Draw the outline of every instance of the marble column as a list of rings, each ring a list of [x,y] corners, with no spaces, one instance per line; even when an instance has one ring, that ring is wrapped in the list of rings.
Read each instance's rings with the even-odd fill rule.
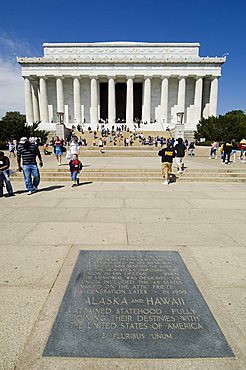
[[[132,77],[128,77],[127,80],[127,88],[126,107],[126,124],[129,126],[133,124],[134,117],[133,116],[134,112],[134,108],[133,87],[133,79]]]
[[[39,100],[38,93],[38,88],[36,84],[37,83],[33,84],[32,85],[32,98],[33,106],[34,122],[39,122],[40,120]]]
[[[145,122],[150,123],[151,115],[151,79],[150,77],[146,77],[144,81],[144,99],[142,119],[144,123]]]
[[[178,96],[177,109],[177,113],[181,112],[185,113],[185,102],[186,84],[186,79],[185,77],[181,77],[179,78],[178,91]]]
[[[109,124],[114,125],[116,120],[116,108],[115,89],[115,79],[112,77],[110,77],[108,81],[108,118]]]
[[[195,89],[194,106],[194,124],[198,124],[201,118],[202,110],[202,101],[203,83],[203,78],[201,77],[196,77]]]
[[[91,107],[90,111],[91,119],[91,124],[97,124],[98,122],[98,93],[97,91],[98,87],[97,78],[95,77],[91,77]]]
[[[30,82],[29,78],[25,77],[24,80],[25,99],[25,105],[26,117],[26,121],[28,124],[32,124],[34,121],[33,107],[32,96],[31,82]]]
[[[160,115],[161,123],[164,123],[165,127],[167,125],[168,117],[168,92],[169,78],[164,76],[162,77],[161,90],[161,100],[160,111],[161,111]]]
[[[217,110],[218,92],[218,77],[214,77],[211,82],[210,92],[209,109],[209,116],[216,116],[217,114]]]
[[[63,79],[61,77],[57,77],[56,81],[57,97],[57,112],[62,113],[64,113],[64,98],[63,83]]]
[[[49,123],[48,103],[47,91],[46,80],[44,77],[40,77],[40,83],[39,81],[40,87],[40,118],[43,124],[44,123]]]
[[[80,124],[81,124],[81,91],[80,80],[78,77],[74,77],[73,82],[74,101],[74,119],[77,125]]]

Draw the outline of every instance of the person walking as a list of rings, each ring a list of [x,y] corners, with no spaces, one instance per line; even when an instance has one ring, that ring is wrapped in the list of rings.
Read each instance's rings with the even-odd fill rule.
[[[98,145],[100,150],[101,155],[103,152],[103,142],[101,136],[98,141]]]
[[[79,178],[77,177],[80,172],[81,171],[83,166],[81,162],[78,158],[78,154],[74,154],[72,158],[69,163],[70,170],[71,176],[73,182],[72,187],[78,186],[79,184]]]
[[[234,138],[231,142],[232,146],[231,158],[232,156],[233,158],[233,163],[237,162],[236,161],[237,146]]]
[[[61,165],[62,149],[63,144],[61,140],[60,140],[58,136],[57,136],[54,142],[54,153],[55,155],[59,166]]]
[[[186,147],[184,143],[183,144],[183,140],[181,137],[177,139],[178,143],[176,144],[174,148],[175,150],[175,159],[178,167],[178,171],[179,173],[183,173],[184,164],[183,161],[184,155],[185,157]]]
[[[222,164],[230,164],[230,158],[232,150],[232,145],[231,141],[226,141],[223,146],[223,151],[224,155],[223,156],[223,160]]]
[[[14,157],[16,157],[15,152],[15,145],[13,141],[14,140],[10,140],[8,143],[9,155],[9,159],[10,157],[11,159],[12,153]]]
[[[12,196],[14,195],[12,186],[9,178],[9,174],[10,162],[8,157],[4,155],[4,151],[0,151],[0,198],[3,197],[3,192],[4,182],[8,193],[8,196]]]
[[[192,158],[194,154],[193,151],[194,153],[195,146],[194,142],[192,142],[190,143],[188,148],[190,157]]]
[[[40,168],[44,166],[43,165],[42,158],[38,146],[35,144],[30,143],[26,137],[21,137],[17,151],[17,157],[18,171],[22,172],[23,170],[25,184],[27,190],[27,194],[30,195],[38,190],[38,188],[40,181],[40,176],[36,160],[36,158],[38,155]],[[20,165],[22,160],[22,166]]]
[[[70,145],[70,153],[72,157],[75,154],[77,154],[78,156],[79,152],[79,148],[78,139],[75,137],[73,137],[71,142]]]
[[[209,159],[212,159],[213,154],[214,156],[214,157],[217,161],[217,151],[219,147],[219,145],[217,141],[215,141],[211,143],[211,146]]]
[[[158,152],[158,155],[161,156],[162,166],[162,174],[164,179],[165,179],[164,183],[165,185],[169,185],[172,171],[172,167],[173,159],[175,156],[175,151],[173,147],[170,142],[167,142],[167,143],[166,147],[165,147]]]

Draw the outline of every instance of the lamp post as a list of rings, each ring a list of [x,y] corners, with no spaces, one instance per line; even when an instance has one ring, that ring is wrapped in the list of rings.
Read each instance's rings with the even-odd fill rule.
[[[177,114],[177,124],[183,124],[183,122],[184,112],[179,112],[175,113]]]

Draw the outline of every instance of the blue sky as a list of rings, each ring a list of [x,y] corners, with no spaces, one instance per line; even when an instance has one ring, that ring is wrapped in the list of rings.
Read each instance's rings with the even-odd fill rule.
[[[43,0],[39,2],[31,0],[10,0],[1,4],[0,42],[0,117],[8,110],[23,110],[23,84],[19,68],[15,60],[16,56],[42,56],[42,42],[83,42],[106,41],[137,41],[160,42],[200,42],[201,46],[200,51],[200,56],[221,56],[225,53],[230,53],[222,69],[222,76],[219,83],[219,98],[218,113],[223,114],[232,109],[243,109],[246,113],[246,29],[245,24],[246,0],[176,0],[171,1],[161,0],[95,0],[91,1],[77,0]]]

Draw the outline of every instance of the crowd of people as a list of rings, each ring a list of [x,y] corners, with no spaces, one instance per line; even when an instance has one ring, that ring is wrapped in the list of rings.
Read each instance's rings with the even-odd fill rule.
[[[178,173],[182,174],[184,170],[184,158],[187,153],[191,158],[194,156],[195,144],[181,138],[176,139],[159,136],[154,137],[150,136],[145,137],[143,133],[129,132],[129,136],[123,136],[123,131],[128,132],[126,125],[121,125],[114,128],[110,131],[102,127],[102,131],[98,134],[97,130],[93,132],[93,146],[98,145],[100,152],[103,153],[103,147],[108,143],[104,140],[108,140],[116,145],[120,142],[125,146],[131,146],[137,139],[141,145],[153,145],[162,147],[158,154],[161,158],[162,164],[162,172],[165,185],[169,185],[171,179],[173,158],[175,158]],[[25,184],[28,196],[34,193],[38,190],[40,180],[40,175],[37,163],[37,157],[39,161],[39,167],[43,167],[43,163],[39,147],[39,139],[34,137],[27,138],[23,136],[18,143],[15,139],[9,141],[7,144],[9,152],[9,157],[2,151],[0,151],[0,197],[3,197],[3,189],[5,185],[9,197],[14,195],[10,179],[10,157],[17,157],[17,167],[18,171],[23,172]],[[83,140],[75,135],[66,140],[61,139],[57,136],[51,139],[49,143],[43,145],[44,156],[53,154],[48,148],[51,147],[56,158],[58,166],[62,166],[62,155],[66,154],[71,175],[72,187],[80,185],[78,175],[82,169],[83,165],[79,158],[80,147],[85,145]],[[227,165],[236,161],[236,153],[239,148],[240,154],[239,159],[245,162],[246,154],[246,140],[241,140],[238,148],[234,139],[221,144],[216,141],[212,141],[209,155],[209,159],[217,159],[220,151],[221,163]]]
[[[218,152],[220,153],[221,163],[229,165],[236,162],[236,154],[239,148],[240,154],[238,158],[238,159],[242,161],[245,161],[246,157],[245,152],[246,154],[246,140],[241,140],[238,147],[234,139],[233,140],[229,140],[224,142],[221,144],[217,141],[213,141],[211,144],[209,159],[215,158],[213,159],[217,160],[218,158]]]

